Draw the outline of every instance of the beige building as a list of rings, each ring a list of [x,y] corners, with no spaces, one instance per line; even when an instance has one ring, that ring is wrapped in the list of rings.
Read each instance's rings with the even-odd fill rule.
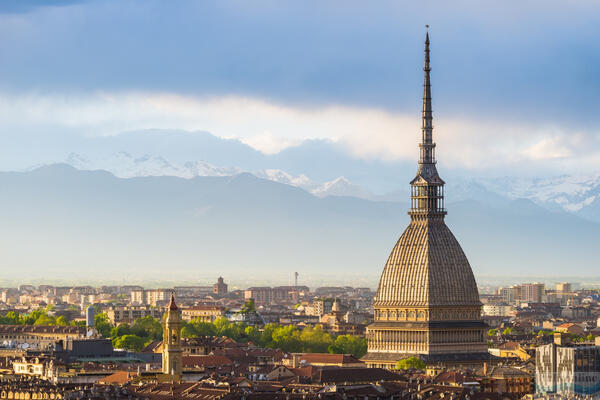
[[[65,365],[54,361],[55,360],[49,358],[29,357],[23,357],[20,359],[12,361],[13,373],[16,375],[23,375],[36,377],[51,380],[59,376],[59,374],[66,371]]]
[[[333,299],[318,299],[308,303],[303,303],[303,308],[305,316],[306,315],[312,316],[316,316],[320,317],[326,314],[330,313],[333,305]]]
[[[181,308],[181,312],[183,320],[190,321],[196,319],[200,320],[202,322],[213,322],[218,318],[225,315],[225,309],[221,307],[211,306],[193,306],[195,307]]]
[[[487,326],[481,318],[481,304],[476,283],[469,263],[460,245],[444,221],[446,213],[444,206],[444,182],[437,172],[433,136],[430,73],[429,39],[428,34],[425,43],[425,76],[422,121],[422,139],[419,146],[420,156],[417,175],[411,182],[410,223],[394,247],[383,270],[374,302],[374,323],[367,327],[368,353],[361,359],[371,367],[394,368],[399,360],[410,357],[418,357],[430,365],[444,365],[462,367],[480,366],[490,358],[485,337]]]
[[[503,301],[509,304],[515,304],[521,301],[521,287],[518,285],[514,285],[509,287],[499,289],[499,293]]]
[[[585,330],[583,326],[579,324],[573,323],[564,323],[558,326],[554,329],[558,332],[567,333],[576,335],[580,336],[584,336],[585,334]]]
[[[483,316],[511,316],[515,314],[515,307],[511,305],[507,304],[483,304]]]
[[[135,305],[146,305],[157,306],[157,304],[161,303],[164,305],[169,299],[171,295],[172,291],[171,289],[151,289],[147,290],[141,289],[143,290],[131,290],[131,303]]]
[[[526,283],[521,285],[521,296],[520,300],[523,302],[540,303],[544,301],[545,289],[545,284],[536,282],[534,283]]]
[[[540,303],[545,301],[545,283],[526,283],[519,285],[515,285],[508,287],[499,289],[499,293],[502,297],[503,301],[509,304],[517,305],[521,303]]]
[[[274,302],[285,301],[293,301],[297,300],[301,293],[309,292],[309,288],[305,286],[280,286],[278,287],[252,287],[245,290],[244,295],[245,299],[248,300],[253,299],[256,304],[270,304]]]
[[[157,319],[161,318],[164,312],[163,308],[159,308],[150,306],[125,306],[121,307],[112,307],[105,311],[112,324],[117,325],[121,323],[131,323],[137,319],[149,316]]]
[[[560,293],[571,293],[572,291],[572,287],[570,283],[565,282],[561,282],[556,284],[556,291]]]
[[[6,342],[18,347],[26,346],[28,349],[37,350],[46,350],[53,346],[57,341],[62,340],[65,344],[68,339],[83,339],[86,335],[86,329],[81,327],[63,326],[46,326],[24,325],[0,325],[0,342]]]

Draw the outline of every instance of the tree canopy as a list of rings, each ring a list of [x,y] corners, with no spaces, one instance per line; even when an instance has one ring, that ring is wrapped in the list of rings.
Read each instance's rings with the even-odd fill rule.
[[[410,357],[405,359],[404,359],[397,362],[396,368],[404,370],[413,368],[414,369],[423,370],[427,367],[424,361],[416,357]]]
[[[351,354],[358,358],[366,354],[367,342],[365,338],[349,335],[342,335],[335,337],[325,331],[322,325],[302,327],[291,325],[268,324],[262,329],[239,322],[232,322],[222,316],[213,322],[204,322],[197,319],[183,323],[181,334],[183,338],[225,336],[239,342],[251,342],[259,347],[272,348],[277,348],[287,352],[312,352],[346,354]],[[102,337],[111,339],[115,347],[135,351],[139,351],[145,346],[153,341],[162,340],[162,325],[160,321],[150,316],[136,319],[132,324],[123,323],[115,326],[111,323],[106,313],[98,312],[94,317],[95,328]],[[0,324],[29,325],[56,325],[60,326],[85,324],[85,322],[68,321],[64,316],[53,316],[48,313],[49,309],[38,309],[26,314],[20,314],[12,311],[0,317]],[[254,311],[254,304],[250,300],[245,307],[246,312]]]

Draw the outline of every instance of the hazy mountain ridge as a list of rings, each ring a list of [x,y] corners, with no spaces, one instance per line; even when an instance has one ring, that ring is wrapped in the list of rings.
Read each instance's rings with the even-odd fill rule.
[[[248,171],[261,178],[299,187],[321,197],[330,195],[359,197],[364,199],[404,201],[408,195],[407,184],[398,178],[402,175],[412,176],[415,167],[407,163],[377,163],[354,159],[339,145],[331,142],[315,140],[304,142],[298,146],[286,149],[275,155],[265,155],[236,140],[218,138],[206,133],[190,133],[153,130],[127,133],[113,137],[89,139],[96,144],[90,154],[70,153],[65,162],[79,169],[88,170],[104,169],[124,178],[139,176],[176,176],[186,178],[198,176],[229,176]],[[455,171],[449,171],[447,196],[451,200],[483,197],[482,201],[496,202],[502,198],[510,199],[527,198],[550,210],[563,210],[596,221],[600,221],[600,173],[576,176],[567,175],[542,179],[514,177],[492,178],[467,178]],[[159,153],[135,153],[136,144],[140,149],[160,151]],[[196,151],[203,159],[181,157],[194,155],[189,149]],[[122,146],[121,150],[111,153],[107,152],[118,147]]]
[[[33,274],[50,267],[55,278],[73,278],[135,275],[197,279],[217,274],[254,277],[258,274],[274,277],[289,276],[296,270],[311,276],[329,276],[333,279],[374,284],[392,247],[408,223],[407,203],[372,201],[351,197],[317,197],[299,188],[259,178],[247,173],[231,176],[200,176],[189,179],[165,176],[122,179],[103,171],[80,171],[62,163],[26,172],[0,173],[0,238],[5,245],[1,262],[6,275]],[[523,275],[564,274],[566,269],[585,275],[597,275],[595,247],[600,237],[600,225],[563,212],[550,212],[527,200],[510,201],[492,206],[472,199],[446,204],[449,211],[447,221],[461,243],[477,275]]]
[[[88,171],[102,170],[107,171],[120,178],[126,178],[156,176],[170,176],[190,179],[195,177],[210,176],[232,176],[248,172],[236,167],[218,167],[204,161],[187,161],[181,164],[169,161],[162,157],[146,154],[138,157],[122,150],[115,155],[102,159],[91,159],[79,154],[71,153],[64,162],[77,169]],[[374,198],[374,195],[359,186],[355,185],[343,176],[322,183],[316,182],[303,174],[294,176],[284,171],[276,169],[258,170],[250,173],[260,178],[301,188],[319,197],[332,196],[350,196],[364,198]]]
[[[515,178],[509,177],[484,181],[480,180],[481,184],[491,190],[511,198],[526,198],[534,201],[551,209],[561,209],[588,217],[588,212],[593,204],[597,204],[600,193],[600,173],[584,175],[566,175],[542,179]],[[591,218],[600,221],[600,215]]]
[[[118,134],[113,136],[82,138],[70,141],[71,147],[58,150],[49,143],[38,143],[35,163],[67,162],[81,169],[104,169],[123,177],[144,176],[179,176],[189,178],[196,176],[227,176],[245,171],[251,172],[260,177],[296,186],[318,195],[355,196],[374,200],[405,201],[408,197],[408,183],[416,171],[416,161],[385,162],[380,160],[356,159],[342,144],[324,140],[308,140],[273,155],[264,154],[235,139],[223,139],[206,132],[191,132],[171,130],[146,130]],[[527,198],[552,211],[562,210],[600,223],[600,173],[540,178],[520,178],[515,177],[495,178],[472,177],[472,172],[453,169],[451,165],[444,165],[441,151],[439,171],[448,183],[446,194],[449,202],[473,198],[485,203],[496,204],[519,198]],[[131,158],[126,163],[122,158]]]

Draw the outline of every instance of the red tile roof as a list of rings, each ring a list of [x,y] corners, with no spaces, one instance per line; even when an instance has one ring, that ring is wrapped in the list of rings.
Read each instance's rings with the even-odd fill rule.
[[[191,355],[182,357],[183,367],[189,367],[187,368],[196,367],[218,367],[229,366],[233,365],[233,361],[224,356],[214,355]]]
[[[133,373],[128,371],[118,371],[110,375],[105,377],[98,380],[97,379],[97,383],[103,384],[120,385],[130,382],[133,377],[137,376],[137,373]]]
[[[305,354],[300,357],[300,361],[303,361],[309,364],[363,364],[363,362],[350,355],[339,354],[317,353]]]

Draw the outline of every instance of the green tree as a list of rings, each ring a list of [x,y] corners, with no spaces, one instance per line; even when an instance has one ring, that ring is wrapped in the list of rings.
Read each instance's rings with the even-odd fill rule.
[[[184,321],[183,324],[180,335],[184,338],[190,338],[199,337],[198,332],[195,327],[194,324],[188,323]]]
[[[220,317],[213,322],[217,336],[225,336],[233,339],[238,341],[245,337],[245,333],[244,330],[246,325],[239,323],[231,323],[228,319],[224,317]]]
[[[488,336],[495,336],[497,334],[498,330],[496,329],[489,329],[488,332]]]
[[[322,325],[317,325],[313,327],[305,327],[302,331],[300,335],[300,340],[302,343],[303,351],[308,352],[319,353],[323,353],[328,352],[329,345],[333,344],[333,340],[329,334],[325,332]]]
[[[198,336],[216,336],[216,328],[214,324],[208,322],[204,322],[198,319],[193,319],[190,323],[194,328],[197,333]]]
[[[280,325],[272,323],[266,325],[265,325],[260,337],[259,342],[260,343],[255,343],[258,345],[262,347],[274,347],[269,345],[273,340],[273,334],[277,329]]]
[[[80,321],[72,320],[69,322],[69,326],[81,327],[85,328],[86,326],[86,322],[84,321]],[[107,334],[108,336],[110,333],[110,329]],[[106,335],[105,337],[107,337]]]
[[[411,357],[404,359],[397,362],[396,368],[404,370],[412,368],[420,370],[424,370],[426,367],[426,365],[424,361],[416,357]]]
[[[45,312],[41,314],[40,314],[38,318],[34,321],[33,325],[46,326],[52,326],[56,325],[56,321],[54,317],[50,316],[46,313]]]
[[[232,325],[230,321],[225,317],[219,317],[212,323],[214,326],[215,330],[215,334],[219,335],[223,335],[223,333],[228,331]]]
[[[65,326],[69,325],[69,323],[65,316],[58,316],[55,321],[56,325],[61,326]]]
[[[22,318],[24,324],[27,325],[34,325],[37,320],[43,315],[47,315],[44,309],[36,309],[31,312],[23,317]]]
[[[300,333],[299,329],[295,326],[291,325],[285,326],[278,326],[272,333],[272,341],[266,346],[273,348],[278,348],[288,352],[298,352],[303,351],[303,347],[302,343],[300,339]]]
[[[504,335],[511,335],[513,331],[513,329],[514,328],[508,327],[504,329],[502,333]]]
[[[2,323],[4,324],[17,325],[21,325],[24,323],[23,320],[19,314],[13,311],[9,311],[3,318]]]
[[[586,335],[586,340],[589,341],[594,341],[595,337],[591,332],[587,337]]]
[[[113,339],[113,347],[120,349],[125,349],[138,352],[142,350],[146,343],[146,339],[132,334],[125,334],[127,335],[120,336]]]
[[[132,333],[138,336],[143,337],[147,337],[153,340],[162,340],[162,324],[156,319],[150,316],[144,316],[146,317],[136,319],[131,327]]]
[[[363,338],[346,334],[346,335],[339,335],[329,347],[328,349],[330,353],[341,354],[351,354],[357,358],[359,358],[366,354],[367,350],[367,340]]]
[[[262,334],[259,329],[255,326],[247,326],[244,331],[245,335],[248,339],[249,340],[255,344],[260,345]]]
[[[94,316],[94,324],[96,329],[102,337],[107,338],[111,337],[111,330],[113,327],[106,313],[99,313]]]
[[[256,311],[255,306],[254,300],[253,299],[249,299],[242,308],[240,312],[244,314],[250,313]]]
[[[117,326],[112,328],[110,332],[110,337],[114,339],[123,336],[128,335],[132,335],[133,333],[132,329],[131,328],[128,324],[124,323],[122,323]]]

